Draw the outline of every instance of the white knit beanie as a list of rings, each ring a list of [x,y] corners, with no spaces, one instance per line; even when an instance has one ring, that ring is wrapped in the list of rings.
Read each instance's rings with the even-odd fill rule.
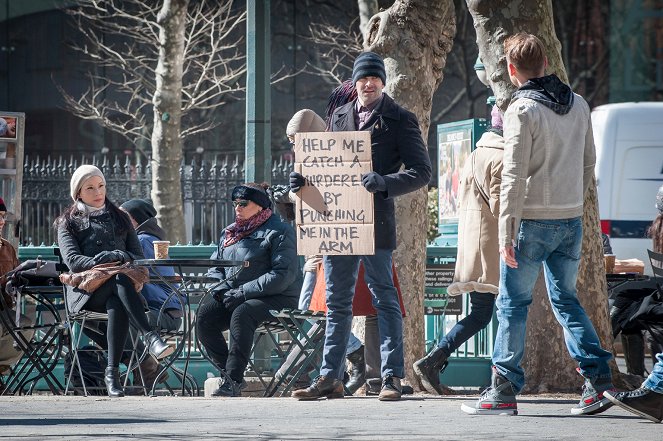
[[[309,109],[302,109],[293,115],[293,116],[287,125],[286,131],[286,135],[293,136],[297,133],[304,132],[324,132],[326,127],[324,120],[316,113]]]
[[[77,200],[77,196],[84,182],[88,179],[92,177],[96,176],[100,177],[105,185],[106,181],[103,174],[100,169],[93,165],[82,165],[76,169],[71,178],[70,183],[70,193],[73,200],[75,201]]]

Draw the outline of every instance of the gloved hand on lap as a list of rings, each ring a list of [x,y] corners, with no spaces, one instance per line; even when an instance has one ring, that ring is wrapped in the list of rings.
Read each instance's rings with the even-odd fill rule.
[[[223,299],[223,303],[226,308],[230,311],[232,311],[240,305],[246,300],[244,293],[241,289],[231,289],[224,294]]]

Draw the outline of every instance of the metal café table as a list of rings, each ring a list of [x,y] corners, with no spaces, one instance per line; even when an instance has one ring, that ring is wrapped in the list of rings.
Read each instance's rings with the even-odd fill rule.
[[[63,301],[62,285],[50,285],[48,286],[25,286],[21,288],[16,299],[16,305],[17,315],[5,302],[4,298],[0,294],[0,322],[5,331],[13,338],[15,347],[23,353],[21,359],[11,368],[10,373],[5,380],[5,391],[0,391],[0,395],[11,394],[31,394],[40,379],[43,379],[52,393],[58,395],[65,389],[55,375],[54,370],[59,360],[63,349],[66,327],[61,317],[58,303]],[[24,325],[20,324],[20,311],[26,302],[32,303],[35,309],[34,324]]]
[[[608,296],[611,300],[619,292],[625,289],[636,289],[646,287],[656,287],[654,281],[649,276],[638,273],[607,273],[606,277],[608,288]]]
[[[159,316],[164,314],[165,306],[172,297],[176,296],[182,307],[183,314],[182,327],[180,333],[181,337],[174,353],[165,359],[165,365],[158,375],[157,378],[173,365],[180,356],[186,347],[182,380],[182,391],[184,395],[191,350],[194,344],[201,347],[198,341],[192,342],[193,331],[196,325],[196,316],[192,313],[191,302],[191,297],[199,297],[198,304],[202,303],[205,298],[225,282],[237,276],[243,268],[248,267],[249,261],[244,261],[209,259],[190,259],[179,258],[175,259],[145,259],[135,260],[134,264],[145,267],[151,270],[150,283],[158,283],[166,285],[172,292],[161,310]],[[234,272],[229,270],[225,279],[218,279],[207,276],[207,271],[213,268],[235,268]],[[172,267],[176,276],[163,276],[158,272],[158,267]],[[152,386],[151,394],[154,396],[157,380]],[[205,353],[201,351],[204,357],[211,362]]]

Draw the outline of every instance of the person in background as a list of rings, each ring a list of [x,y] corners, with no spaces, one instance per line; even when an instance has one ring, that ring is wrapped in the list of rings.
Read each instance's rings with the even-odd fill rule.
[[[165,284],[149,283],[144,285],[141,293],[148,306],[147,317],[152,328],[169,332],[179,331],[183,316],[181,300]],[[121,210],[127,213],[136,232],[146,259],[155,259],[153,241],[158,240],[167,240],[165,231],[158,225],[156,217],[157,212],[150,200],[142,199],[131,199],[120,206]],[[141,365],[141,369],[146,386],[151,386],[154,382],[160,366],[151,357],[147,357]],[[157,270],[163,277],[176,276],[172,267],[158,267]],[[134,375],[134,385],[140,378]],[[163,373],[162,381],[167,378],[167,373]],[[137,349],[142,350],[140,344]]]
[[[609,391],[604,392],[604,396],[614,404],[651,421],[658,423],[663,422],[663,350],[656,355],[656,362],[651,372],[639,388],[632,391],[623,392]],[[663,253],[663,186],[661,186],[657,193],[655,206],[658,211],[658,215],[648,230],[648,234],[653,240],[653,250],[659,253]]]
[[[104,263],[117,262],[123,263],[143,258],[142,248],[128,216],[107,198],[105,177],[99,169],[92,165],[81,165],[73,174],[70,181],[70,193],[74,202],[56,220],[54,224],[63,261],[74,274]],[[66,301],[69,311],[73,313],[86,310],[108,314],[108,325],[106,334],[108,351],[108,365],[105,371],[104,379],[109,397],[123,397],[124,393],[119,377],[119,366],[129,332],[130,322],[142,334],[150,355],[159,360],[171,354],[175,349],[162,340],[157,332],[153,331],[144,310],[143,303],[130,278],[122,273],[108,280],[92,293],[67,285]]]
[[[12,308],[13,302],[13,298],[5,292],[5,286],[7,282],[6,274],[11,271],[19,265],[16,250],[12,244],[1,236],[5,225],[7,214],[7,208],[3,199],[0,198],[0,294],[4,299],[4,303],[11,309],[0,311],[3,314],[10,320],[15,320],[16,314]],[[4,376],[10,373],[10,369],[21,359],[23,352],[17,349],[14,345],[14,340],[10,333],[0,324],[0,376]],[[20,315],[20,326],[30,326],[33,322],[30,318],[23,314]],[[27,341],[31,339],[34,331],[29,332],[25,331],[23,334]],[[2,380],[0,378],[0,394],[4,388]]]
[[[491,112],[491,128],[485,132],[477,143],[476,148],[465,162],[461,174],[457,256],[453,282],[447,289],[448,295],[457,295],[468,292],[471,305],[470,313],[460,321],[444,336],[427,356],[414,363],[413,368],[425,389],[432,394],[444,394],[449,391],[440,384],[440,373],[446,368],[450,355],[470,338],[488,325],[492,318],[499,282],[499,255],[497,218],[499,214],[499,205],[504,138],[502,136],[502,119],[500,109],[495,104]]]

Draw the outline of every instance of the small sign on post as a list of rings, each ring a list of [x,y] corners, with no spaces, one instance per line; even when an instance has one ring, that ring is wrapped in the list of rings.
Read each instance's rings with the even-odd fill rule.
[[[457,315],[462,314],[462,296],[449,296],[446,289],[452,283],[455,269],[455,264],[430,264],[426,266],[425,279],[424,310],[424,314],[429,315]]]
[[[370,133],[366,131],[354,132],[321,132],[299,133],[295,135],[295,171],[306,177],[306,185],[297,193],[296,212],[297,236],[297,247],[299,255],[374,255],[373,195],[364,188],[361,182],[361,175],[372,171],[372,165]]]

